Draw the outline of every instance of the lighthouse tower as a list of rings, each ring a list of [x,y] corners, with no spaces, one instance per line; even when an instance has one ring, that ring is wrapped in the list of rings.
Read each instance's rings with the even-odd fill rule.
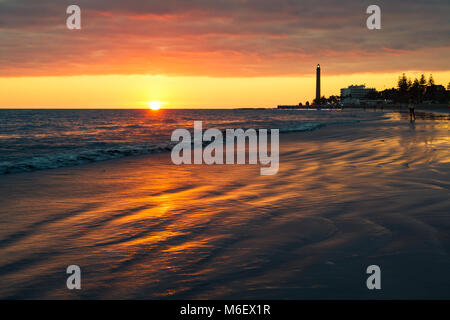
[[[321,71],[320,64],[317,65],[316,74],[316,95],[315,104],[319,104],[320,103],[321,93],[321,78],[320,80],[321,75]]]

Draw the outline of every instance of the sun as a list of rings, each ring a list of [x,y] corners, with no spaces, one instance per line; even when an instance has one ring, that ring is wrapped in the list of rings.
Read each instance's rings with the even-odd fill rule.
[[[150,101],[152,102],[148,102],[148,107],[152,110],[157,110],[161,109],[161,108],[164,103],[159,101]]]

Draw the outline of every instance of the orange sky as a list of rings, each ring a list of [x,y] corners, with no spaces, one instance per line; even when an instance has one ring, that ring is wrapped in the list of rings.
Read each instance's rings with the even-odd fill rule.
[[[166,108],[221,107],[273,107],[279,104],[294,104],[313,100],[315,89],[314,73],[317,62],[322,65],[323,95],[339,94],[339,89],[352,84],[362,84],[379,89],[394,87],[399,75],[404,72],[413,77],[422,72],[428,76],[432,73],[437,83],[446,85],[450,80],[450,46],[448,39],[450,4],[447,0],[390,1],[378,0],[382,15],[382,30],[368,30],[366,26],[368,0],[305,0],[301,1],[273,0],[169,0],[161,1],[77,0],[82,12],[82,30],[68,30],[65,23],[68,1],[48,0],[0,0],[0,108],[25,108],[29,107],[74,108],[143,108],[152,100],[167,102]]]
[[[188,77],[176,76],[118,75],[100,75],[94,76],[23,77],[0,78],[0,106],[4,107],[19,108],[40,107],[47,108],[78,108],[82,107],[95,108],[146,108],[149,101],[159,101],[166,102],[164,108],[239,107],[274,107],[280,104],[296,104],[300,102],[312,101],[315,94],[315,79],[313,75],[301,77],[214,77],[192,76]],[[375,87],[380,90],[395,86],[399,73],[385,73],[381,74],[358,74],[334,76],[322,76],[322,93],[327,96],[333,94],[338,94],[341,87],[353,84],[365,84],[370,87]],[[437,83],[443,83],[450,78],[450,72],[437,72],[432,75]],[[410,77],[419,76],[419,73],[407,73]]]

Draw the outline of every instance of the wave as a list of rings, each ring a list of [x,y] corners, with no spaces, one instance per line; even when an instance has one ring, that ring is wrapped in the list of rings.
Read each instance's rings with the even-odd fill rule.
[[[143,155],[159,153],[171,151],[173,147],[177,142],[169,142],[165,143],[129,145],[99,147],[88,149],[78,149],[50,154],[37,155],[29,158],[9,161],[4,161],[0,162],[0,175],[58,168],[67,167],[131,156]],[[342,124],[359,122],[359,120],[351,121],[329,122],[325,123],[317,122],[305,122],[299,123],[295,121],[283,124],[283,128],[280,128],[280,133],[298,132],[315,130],[331,124]],[[225,137],[225,129],[222,129],[223,134]],[[210,142],[203,142],[206,145]],[[249,128],[242,128],[245,130]]]
[[[0,163],[0,174],[7,174],[49,169],[54,169],[62,167],[67,167],[90,163],[99,161],[110,160],[130,156],[158,153],[170,151],[172,148],[172,144],[162,144],[158,145],[143,145],[112,147],[103,149],[83,150],[79,150],[67,152],[61,152],[56,154],[35,156],[30,158],[17,161],[7,161]]]
[[[295,125],[294,125],[290,127],[282,128],[280,129],[280,133],[299,132],[308,131],[312,131],[318,129],[327,125],[326,123],[301,123],[303,124]]]

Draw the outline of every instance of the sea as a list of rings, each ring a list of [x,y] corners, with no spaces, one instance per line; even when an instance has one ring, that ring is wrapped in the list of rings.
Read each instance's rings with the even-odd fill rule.
[[[383,119],[382,112],[366,112],[359,110],[290,110],[256,109],[168,109],[155,111],[143,109],[0,109],[0,175],[72,166],[130,156],[157,153],[170,151],[175,142],[171,141],[171,133],[176,129],[181,128],[192,130],[194,121],[203,121],[203,128],[232,129],[279,129],[281,133],[317,130],[325,126]]]
[[[411,121],[406,113],[345,108],[341,110],[277,110],[273,109],[179,110],[0,110],[0,299],[345,299],[449,299],[450,271],[450,149],[447,118],[425,118],[417,112],[417,121]],[[172,130],[183,128],[193,131],[194,121],[202,121],[203,129],[280,129],[279,171],[274,175],[261,175],[259,165],[174,165],[170,158]],[[376,265],[381,269],[381,290],[368,289],[368,267]],[[81,269],[81,290],[67,287],[71,265]]]

